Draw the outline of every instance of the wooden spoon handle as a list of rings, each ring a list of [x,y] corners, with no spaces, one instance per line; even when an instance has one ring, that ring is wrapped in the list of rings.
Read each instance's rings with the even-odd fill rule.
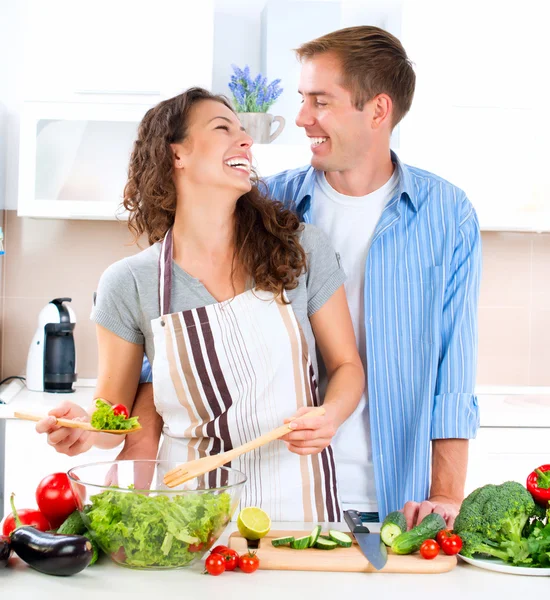
[[[56,418],[56,424],[63,427],[83,429],[91,431],[97,431],[90,423],[86,422],[70,420],[71,419]],[[18,412],[14,412],[14,416],[19,419],[37,422],[45,418],[45,416],[37,415],[26,413]]]
[[[219,455],[220,459],[223,457],[224,462],[220,464],[224,464],[245,453],[255,449],[282,437],[293,430],[289,427],[290,423],[287,423],[251,441]],[[320,406],[321,407],[315,407],[311,410],[297,418],[308,418],[318,416],[323,416],[326,412],[324,407]]]

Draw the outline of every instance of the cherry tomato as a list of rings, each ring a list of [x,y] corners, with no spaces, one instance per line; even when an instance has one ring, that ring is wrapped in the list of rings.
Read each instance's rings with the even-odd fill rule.
[[[189,551],[192,552],[199,552],[203,550],[204,548],[204,544],[201,542],[197,544],[190,544],[188,548]]]
[[[129,412],[126,406],[121,404],[117,404],[112,407],[113,413],[116,415],[122,415],[126,418],[129,418]]]
[[[50,524],[44,515],[39,510],[33,509],[18,509],[17,513],[22,524],[25,525],[31,526],[41,531],[45,532],[51,529]],[[14,518],[12,514],[9,514],[4,520],[2,532],[4,536],[9,536],[11,532],[15,530],[16,526]]]
[[[225,571],[225,561],[222,555],[216,553],[212,553],[206,558],[205,563],[205,568],[208,573],[214,576],[218,576]]]
[[[225,571],[234,571],[238,564],[239,560],[239,555],[234,549],[229,549],[224,552],[219,554],[224,558],[225,562]]]
[[[246,573],[252,573],[256,571],[259,567],[260,562],[258,558],[255,553],[249,553],[240,556],[239,559],[238,565],[241,570]]]
[[[423,542],[420,548],[420,553],[423,558],[429,560],[435,558],[439,553],[440,547],[436,541],[432,539],[428,539]]]
[[[59,527],[71,513],[77,509],[77,503],[72,490],[68,476],[64,473],[55,473],[44,478],[39,484],[36,491],[36,499],[39,509],[50,523],[53,528]]]
[[[450,529],[443,529],[437,534],[436,539],[437,543],[441,546],[442,546],[443,540],[444,538],[450,536],[448,535],[452,535],[452,533]]]
[[[230,549],[226,546],[222,545],[219,545],[215,547],[211,550],[212,555],[213,554],[222,554],[226,552]]]
[[[441,543],[441,547],[445,554],[450,555],[454,555],[460,552],[462,545],[462,541],[460,537],[456,534],[450,533],[449,535],[443,538]]]

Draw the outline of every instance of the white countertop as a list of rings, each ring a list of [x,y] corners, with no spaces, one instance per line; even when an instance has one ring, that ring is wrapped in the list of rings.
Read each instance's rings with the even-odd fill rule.
[[[26,598],[39,592],[40,600],[57,600],[67,594],[77,594],[78,600],[117,599],[128,597],[145,599],[168,598],[225,599],[250,597],[254,594],[260,600],[302,599],[313,598],[341,598],[345,596],[363,598],[407,598],[412,600],[429,598],[451,600],[459,600],[492,597],[501,599],[531,597],[538,593],[541,598],[548,595],[550,581],[548,577],[518,576],[487,571],[459,562],[456,568],[449,572],[435,575],[419,575],[384,573],[357,573],[274,571],[260,570],[252,574],[245,574],[239,571],[225,573],[217,577],[202,574],[203,561],[187,569],[158,571],[136,571],[117,566],[104,556],[99,563],[72,577],[53,577],[36,572],[17,559],[6,569],[0,569],[0,587],[5,598]],[[274,523],[272,528],[283,529],[310,528],[311,524]],[[235,527],[231,523],[218,542],[224,543]],[[378,530],[376,524],[371,529]]]
[[[529,388],[480,388],[478,398],[480,409],[482,427],[538,427],[550,428],[550,393],[544,388],[530,390]],[[12,419],[14,411],[44,414],[64,400],[73,401],[87,409],[91,406],[94,392],[94,380],[87,380],[85,386],[80,385],[75,388],[75,392],[70,394],[57,394],[38,392],[32,392],[24,388],[7,405],[0,405],[0,419]]]

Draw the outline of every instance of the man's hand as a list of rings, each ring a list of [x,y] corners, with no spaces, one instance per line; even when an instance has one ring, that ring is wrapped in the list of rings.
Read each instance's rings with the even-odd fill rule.
[[[330,410],[327,410],[326,414],[322,416],[309,417],[301,419],[297,418],[312,410],[312,407],[301,407],[291,419],[285,419],[285,423],[291,423],[290,427],[294,430],[280,439],[285,442],[290,451],[300,455],[304,455],[317,454],[330,445],[333,438],[337,430],[337,426]]]
[[[426,515],[433,513],[438,513],[444,518],[447,524],[448,528],[452,528],[454,524],[455,519],[458,514],[460,507],[460,502],[457,502],[450,498],[442,496],[435,496],[421,503],[410,501],[406,503],[403,510],[407,523],[407,529],[410,529],[421,522]]]

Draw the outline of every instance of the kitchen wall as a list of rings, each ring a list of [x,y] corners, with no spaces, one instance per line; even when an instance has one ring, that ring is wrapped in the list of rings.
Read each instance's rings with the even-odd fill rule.
[[[102,272],[109,264],[139,250],[136,246],[129,245],[131,238],[125,223],[106,221],[43,220],[17,217],[15,210],[5,212],[6,251],[8,260],[4,262],[5,286],[1,298],[0,328],[2,332],[2,377],[19,374],[24,375],[28,346],[35,330],[39,311],[50,300],[59,296],[70,296],[77,316],[75,332],[79,377],[95,378],[97,359],[94,324],[89,320],[93,291]],[[550,344],[547,339],[550,328],[550,234],[533,234],[482,232],[484,265],[479,313],[479,337],[478,385],[550,386]]]

